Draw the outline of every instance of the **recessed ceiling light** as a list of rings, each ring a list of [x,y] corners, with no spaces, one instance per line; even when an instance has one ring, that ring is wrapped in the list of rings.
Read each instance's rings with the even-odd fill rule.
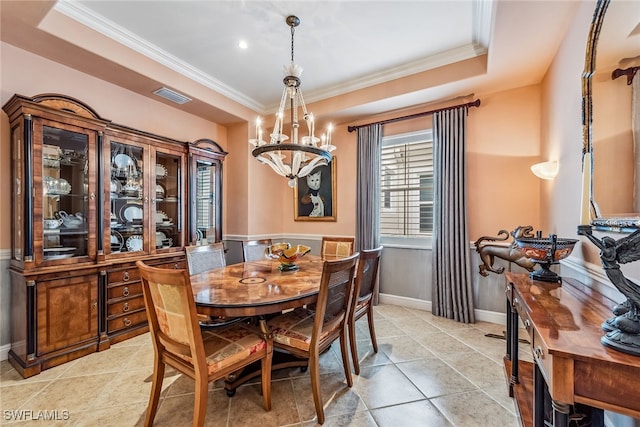
[[[242,40],[241,39],[238,43],[238,47],[243,50],[248,48],[248,45],[246,41]]]

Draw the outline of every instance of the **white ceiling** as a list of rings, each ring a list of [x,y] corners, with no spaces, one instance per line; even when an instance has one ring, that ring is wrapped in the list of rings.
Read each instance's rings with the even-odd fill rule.
[[[59,13],[180,74],[261,114],[274,110],[280,99],[282,88],[282,67],[290,61],[290,30],[285,21],[286,15],[295,14],[302,20],[295,33],[295,61],[304,68],[301,85],[307,103],[317,101],[473,58],[487,56],[482,70],[463,77],[456,76],[420,87],[394,88],[389,95],[355,105],[342,113],[352,117],[400,108],[473,92],[503,90],[540,82],[577,8],[576,0],[558,1],[527,0],[379,1],[359,0],[337,1],[176,1],[158,0],[136,1],[65,1],[58,1],[48,13]],[[40,40],[64,38],[70,46],[58,55],[50,50],[47,57],[80,69],[69,57],[69,49],[84,49],[79,36],[75,42],[60,25],[33,23],[38,29]],[[23,31],[14,24],[1,34],[3,41],[34,51],[43,51],[42,40],[37,47],[12,32]],[[100,76],[121,85],[128,80],[124,74],[137,72],[120,66],[119,76]],[[248,43],[248,49],[242,50],[236,46],[241,39]],[[2,0],[4,24],[8,18],[5,12],[7,0]],[[231,121],[221,114],[220,122]]]

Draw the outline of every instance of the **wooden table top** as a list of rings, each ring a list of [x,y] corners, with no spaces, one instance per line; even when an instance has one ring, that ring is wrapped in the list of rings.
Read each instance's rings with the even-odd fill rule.
[[[640,358],[603,346],[599,340],[605,333],[600,326],[603,321],[613,315],[611,309],[614,303],[574,279],[564,278],[562,284],[531,280],[526,274],[506,273],[507,280],[512,283],[520,297],[520,303],[524,305],[542,338],[552,354],[563,355],[575,358],[599,359],[612,363],[617,363],[640,367]]]
[[[513,301],[517,300],[519,315],[528,317],[530,321],[534,359],[543,372],[552,399],[568,404],[576,402],[617,412],[634,417],[640,417],[640,381],[640,357],[629,354],[605,346],[599,341],[605,333],[601,328],[601,322],[613,315],[611,309],[613,302],[573,278],[564,278],[562,284],[534,281],[525,274],[505,273],[507,279],[513,287]]]
[[[297,307],[315,302],[319,289],[324,259],[318,256],[308,254],[296,263],[299,267],[297,271],[282,272],[278,270],[279,261],[264,260],[235,264],[190,276],[196,305],[199,313],[215,316],[224,316],[231,317],[260,315],[280,312],[285,309]]]

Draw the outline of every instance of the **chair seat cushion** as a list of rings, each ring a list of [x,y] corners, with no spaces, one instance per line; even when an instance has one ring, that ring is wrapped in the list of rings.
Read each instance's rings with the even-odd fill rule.
[[[209,373],[223,369],[258,352],[263,352],[266,348],[266,343],[261,337],[257,329],[244,323],[239,323],[218,329],[202,331],[202,334]]]
[[[269,326],[272,333],[273,341],[276,346],[278,343],[305,351],[309,351],[312,336],[315,312],[306,308],[298,308],[290,312],[281,315],[269,321]]]

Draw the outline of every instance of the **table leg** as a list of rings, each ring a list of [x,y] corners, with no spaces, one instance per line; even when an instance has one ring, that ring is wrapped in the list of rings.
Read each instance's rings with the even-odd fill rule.
[[[541,371],[536,363],[534,363],[534,381],[533,388],[534,386],[533,407],[533,427],[545,427],[545,415],[544,411],[547,386]]]
[[[518,376],[518,362],[519,358],[518,341],[519,343],[518,313],[514,306],[511,304],[509,315],[511,319],[510,322],[511,329],[508,338],[511,351],[511,362],[510,395],[511,397],[513,394],[513,386],[519,383]]]
[[[506,314],[507,312],[506,321],[506,351],[505,358],[508,360],[512,360],[511,354],[512,354],[511,344],[511,340],[510,338],[513,325],[512,324],[511,309],[511,305],[509,300],[507,297],[506,304]]]

